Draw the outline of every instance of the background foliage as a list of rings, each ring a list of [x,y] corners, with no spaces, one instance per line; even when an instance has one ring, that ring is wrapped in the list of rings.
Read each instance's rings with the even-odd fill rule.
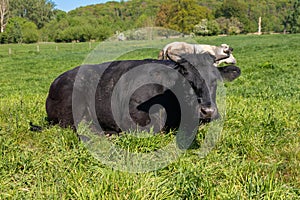
[[[186,34],[205,35],[252,33],[257,31],[258,18],[262,16],[262,31],[267,33],[270,32],[286,32],[295,33],[299,32],[300,20],[299,16],[300,8],[300,0],[208,0],[204,1],[196,0],[138,0],[115,2],[110,2],[78,8],[67,13],[66,12],[55,9],[55,4],[48,0],[9,0],[10,4],[9,22],[5,31],[0,36],[0,43],[23,42],[51,41],[60,42],[82,41],[97,40],[102,41],[113,34],[132,29],[149,26],[159,26],[172,29]],[[21,18],[36,25],[28,28],[29,24],[24,25],[18,18]],[[32,31],[35,33],[27,33]]]

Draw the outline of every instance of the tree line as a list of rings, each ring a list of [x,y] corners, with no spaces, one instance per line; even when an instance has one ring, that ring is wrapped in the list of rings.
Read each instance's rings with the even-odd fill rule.
[[[117,32],[121,32],[142,27],[157,26],[174,30],[184,34],[190,34],[202,36],[225,34],[243,34],[256,32],[258,28],[258,21],[261,16],[262,20],[262,32],[279,32],[300,33],[300,0],[208,0],[204,1],[198,0],[136,0],[116,2],[108,2],[104,4],[98,4],[78,8],[69,12],[60,11],[55,8],[55,4],[49,0],[0,0],[0,43],[31,43],[40,41],[49,42],[58,42],[85,41],[96,40],[100,41],[104,40]]]

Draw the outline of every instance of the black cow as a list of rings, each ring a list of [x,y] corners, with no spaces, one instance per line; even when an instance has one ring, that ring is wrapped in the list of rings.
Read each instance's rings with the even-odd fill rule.
[[[217,80],[224,80],[232,81],[240,75],[240,69],[235,66],[220,67],[216,68],[214,65],[214,57],[208,54],[191,54],[189,55],[183,55],[181,60],[176,62],[165,60],[152,60],[154,59],[116,61],[93,65],[86,65],[72,69],[62,74],[54,80],[50,88],[46,103],[46,109],[49,121],[54,124],[58,123],[60,126],[65,127],[69,126],[75,129],[80,121],[90,122],[92,127],[102,133],[117,133],[138,127],[144,127],[150,124],[159,127],[163,130],[177,129],[181,126],[189,126],[191,119],[203,122],[208,122],[219,117],[216,101],[216,94]],[[164,119],[156,121],[153,116],[159,116],[160,109],[154,106],[159,105],[164,108]],[[153,121],[161,123],[162,121],[165,123],[156,125]]]

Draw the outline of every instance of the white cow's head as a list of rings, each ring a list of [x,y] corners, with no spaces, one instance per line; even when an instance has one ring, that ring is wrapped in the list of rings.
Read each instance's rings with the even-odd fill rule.
[[[236,60],[232,54],[233,50],[233,48],[226,44],[223,44],[219,47],[217,47],[217,50],[215,54],[216,58],[216,64],[219,65],[222,63],[231,64],[236,64]]]

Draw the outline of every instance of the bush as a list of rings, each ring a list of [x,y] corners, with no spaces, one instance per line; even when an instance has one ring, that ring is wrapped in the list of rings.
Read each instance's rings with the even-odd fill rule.
[[[8,42],[8,36],[6,32],[2,33],[0,33],[0,44],[7,44]]]
[[[24,23],[22,27],[22,31],[23,35],[22,34],[23,42],[26,43],[34,43],[38,42],[39,38],[39,33],[37,29],[37,26],[32,22],[27,21],[27,22]]]
[[[221,34],[224,34],[235,35],[240,33],[243,32],[244,28],[243,30],[244,25],[237,19],[239,18],[231,17],[230,19],[223,17],[219,17],[221,18],[217,18],[216,20],[219,25]]]
[[[1,34],[0,38],[0,42],[3,43],[31,43],[38,42],[39,37],[39,33],[37,27],[34,23],[27,20],[23,18],[18,17],[14,17],[9,20],[7,27],[4,33]]]
[[[217,35],[221,32],[220,31],[219,25],[215,20],[211,20],[203,19],[199,24],[195,25],[193,32],[196,35],[206,36]]]

